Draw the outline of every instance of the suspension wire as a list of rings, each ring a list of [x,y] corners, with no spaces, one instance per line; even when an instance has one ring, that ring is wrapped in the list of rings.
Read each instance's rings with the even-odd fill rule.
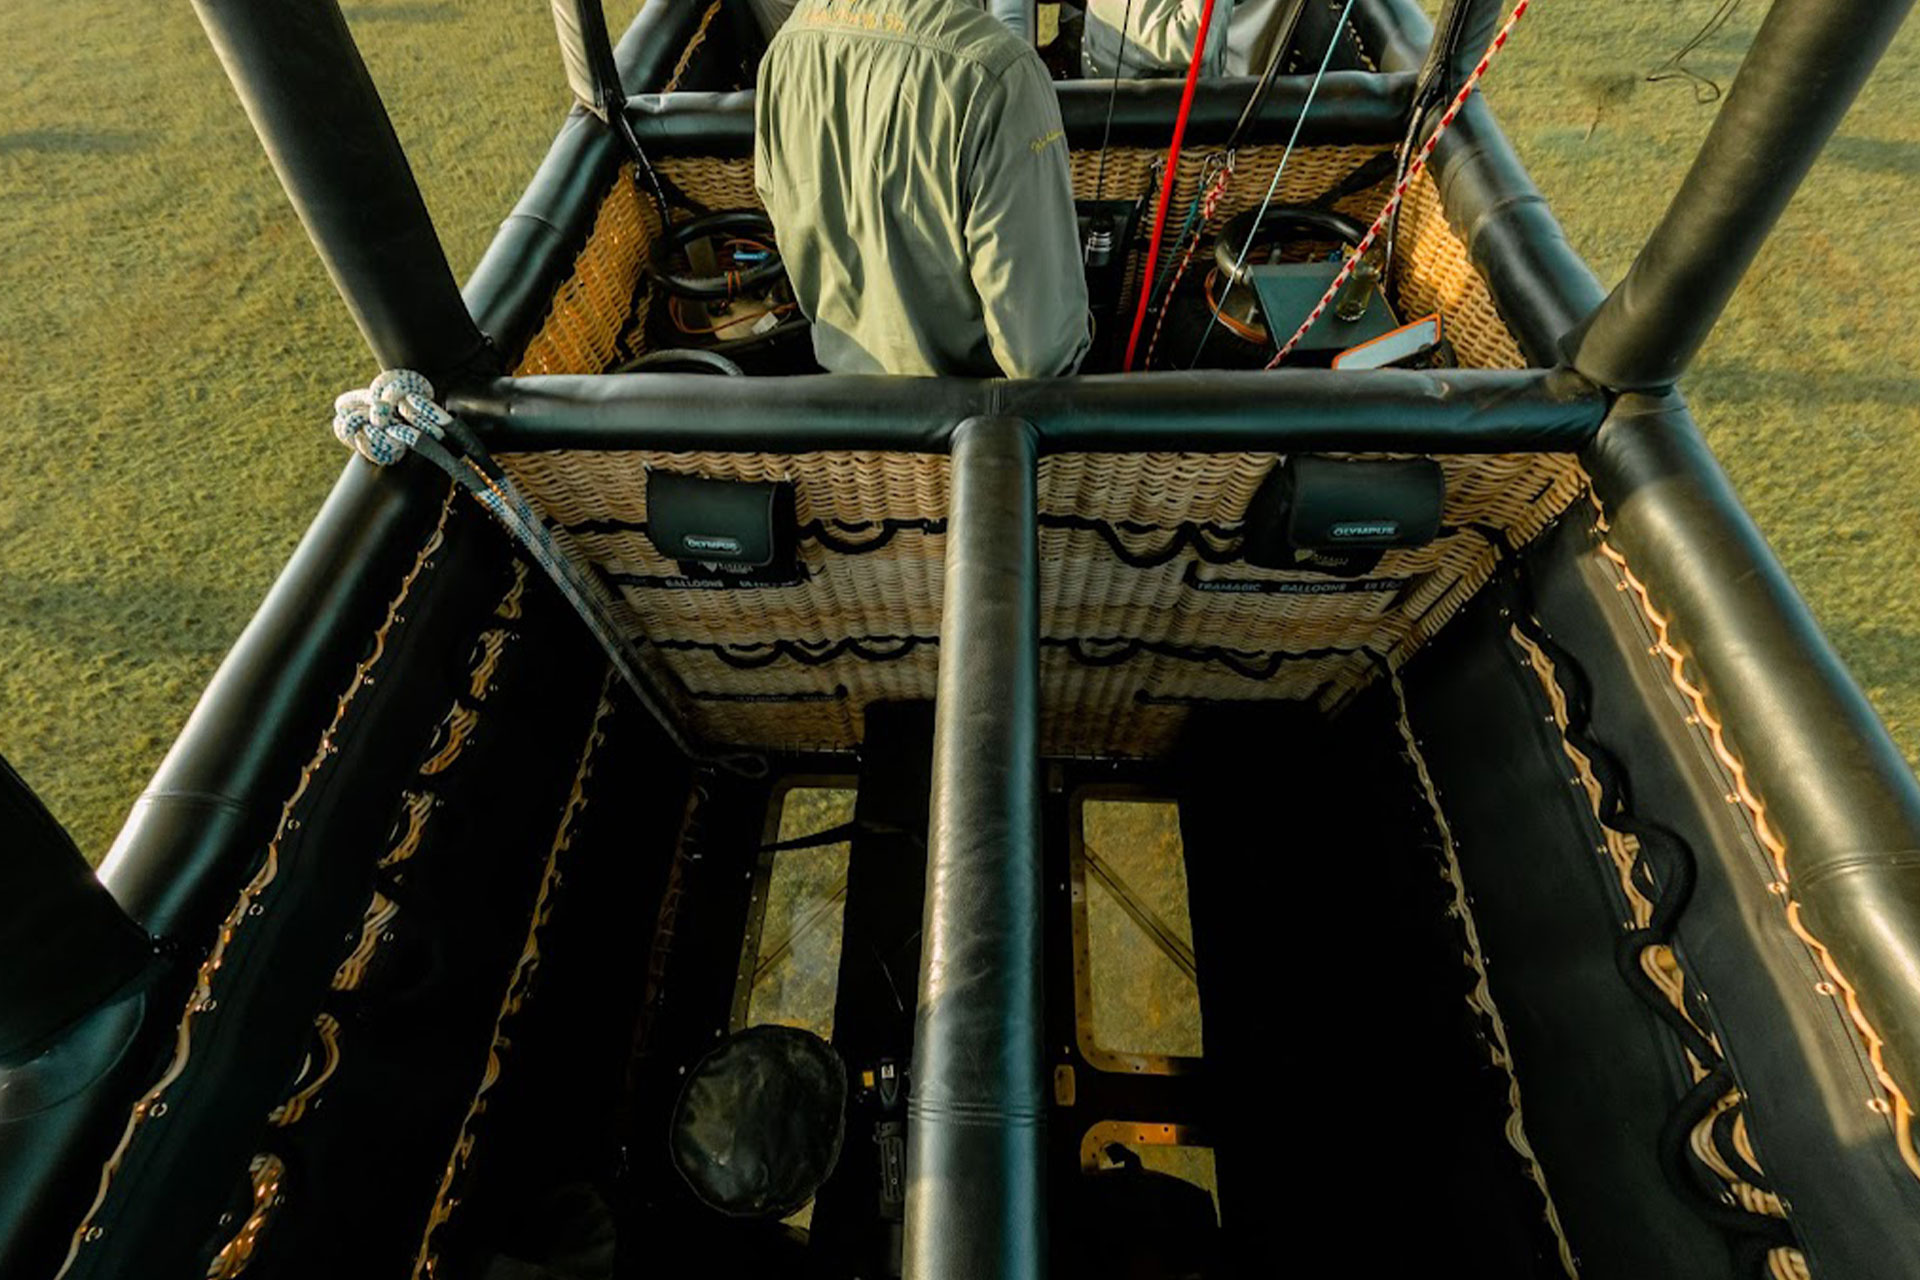
[[[1189,370],[1196,367],[1210,337],[1220,320],[1225,298],[1238,279],[1260,230],[1260,225],[1273,200],[1289,160],[1294,151],[1323,80],[1327,73],[1355,1],[1346,0],[1345,6],[1334,25],[1327,48],[1295,124],[1246,239],[1218,299],[1211,304],[1209,321],[1188,365]]]
[[[1283,26],[1264,70],[1227,141],[1225,149],[1231,153],[1260,110],[1282,64],[1287,58],[1310,0],[1297,0]]]
[[[1684,61],[1722,29],[1740,8],[1742,0],[1720,0],[1719,6],[1700,29],[1667,59],[1644,77],[1646,83],[1660,83],[1676,79],[1685,79],[1691,83],[1696,102],[1703,105],[1719,100],[1723,91],[1718,82],[1687,67]]]
[[[1270,370],[1278,366],[1292,351],[1325,311],[1399,206],[1411,184],[1424,169],[1438,141],[1453,124],[1490,64],[1507,42],[1515,26],[1529,9],[1534,0],[1520,0],[1512,14],[1493,39],[1472,73],[1468,76],[1376,218],[1326,291],[1303,322],[1265,367]]]
[[[1473,15],[1474,0],[1450,0],[1438,18],[1428,65],[1418,83],[1409,109],[1407,128],[1396,154],[1395,183],[1403,178],[1419,143],[1420,136],[1434,109],[1446,100],[1446,76]],[[1381,275],[1381,288],[1390,290],[1396,261],[1398,230],[1402,210],[1396,207],[1385,231],[1386,240]]]
[[[1188,70],[1182,99],[1177,113],[1152,234],[1148,244],[1145,279],[1151,280],[1159,258],[1160,246],[1176,182],[1180,152],[1191,110],[1216,0],[1204,0],[1195,46]],[[1148,299],[1143,290],[1134,316],[1121,372],[1131,372],[1146,315]]]
[[[1094,199],[1097,203],[1103,198],[1105,173],[1118,88],[1125,58],[1128,33],[1134,0],[1126,0],[1122,18],[1120,41],[1111,79],[1103,133],[1098,162]]]

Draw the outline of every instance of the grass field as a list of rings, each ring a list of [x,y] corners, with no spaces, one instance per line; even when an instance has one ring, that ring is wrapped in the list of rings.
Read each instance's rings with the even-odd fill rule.
[[[329,487],[342,459],[324,421],[333,395],[374,371],[282,195],[187,3],[132,8],[97,0],[14,0],[0,82],[0,370],[17,410],[0,510],[0,747],[97,858]],[[1911,260],[1920,226],[1920,24],[1904,34],[1768,248],[1687,385],[1696,410],[1744,497],[1910,756],[1920,748],[1920,372],[1920,271]],[[1684,83],[1646,84],[1642,78],[1705,21],[1716,0],[1539,0],[1487,83],[1490,97],[1575,241],[1605,282],[1619,278],[1715,112]],[[358,0],[344,6],[409,152],[457,273],[470,269],[542,154],[567,100],[545,0]],[[1726,83],[1765,6],[1751,0],[1689,64]],[[618,30],[633,4],[618,0],[610,17]]]

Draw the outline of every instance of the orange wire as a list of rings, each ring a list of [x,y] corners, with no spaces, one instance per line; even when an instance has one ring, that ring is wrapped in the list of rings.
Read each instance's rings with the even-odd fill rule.
[[[1245,325],[1226,313],[1215,297],[1214,287],[1219,277],[1218,268],[1208,273],[1203,283],[1203,289],[1210,312],[1217,316],[1220,323],[1236,336],[1245,341],[1256,344],[1267,343],[1269,335],[1266,330]]]
[[[748,315],[726,320],[716,325],[701,327],[687,325],[681,317],[678,298],[670,298],[667,309],[670,318],[678,331],[691,336],[706,336],[740,325],[753,323],[769,315],[782,315],[795,309],[797,304],[793,303],[778,304]]]

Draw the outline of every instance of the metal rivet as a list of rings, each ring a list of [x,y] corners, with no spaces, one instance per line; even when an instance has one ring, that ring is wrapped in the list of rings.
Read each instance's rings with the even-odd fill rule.
[[[88,1228],[83,1238],[88,1242],[94,1242],[99,1240],[104,1234],[104,1229],[98,1226],[93,1226]]]
[[[1885,1098],[1873,1098],[1868,1103],[1868,1109],[1878,1114],[1888,1114],[1893,1110],[1891,1105]]]
[[[163,1117],[168,1112],[168,1105],[163,1101],[154,1104],[150,1109],[148,1113],[150,1117],[155,1119]]]
[[[258,917],[264,913],[264,907],[260,904],[256,902],[249,905],[247,913],[249,916]]]
[[[1835,984],[1829,981],[1822,981],[1815,984],[1814,988],[1817,993],[1827,996],[1831,996],[1836,994],[1838,989]]]
[[[202,1012],[213,1012],[218,1006],[218,1000],[212,997],[208,997],[202,1002],[201,1006]]]

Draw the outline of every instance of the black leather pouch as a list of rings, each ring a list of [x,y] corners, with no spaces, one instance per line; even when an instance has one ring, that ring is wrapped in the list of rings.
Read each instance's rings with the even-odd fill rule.
[[[653,470],[647,477],[648,536],[659,552],[678,561],[689,574],[703,567],[765,581],[786,581],[797,577],[795,495],[791,483],[726,481]]]
[[[1377,566],[1385,549],[1426,545],[1439,533],[1445,496],[1444,474],[1433,459],[1351,461],[1318,457],[1291,457],[1276,466],[1250,501],[1244,520],[1242,554],[1247,564],[1270,569],[1310,569],[1342,577],[1367,573]]]

